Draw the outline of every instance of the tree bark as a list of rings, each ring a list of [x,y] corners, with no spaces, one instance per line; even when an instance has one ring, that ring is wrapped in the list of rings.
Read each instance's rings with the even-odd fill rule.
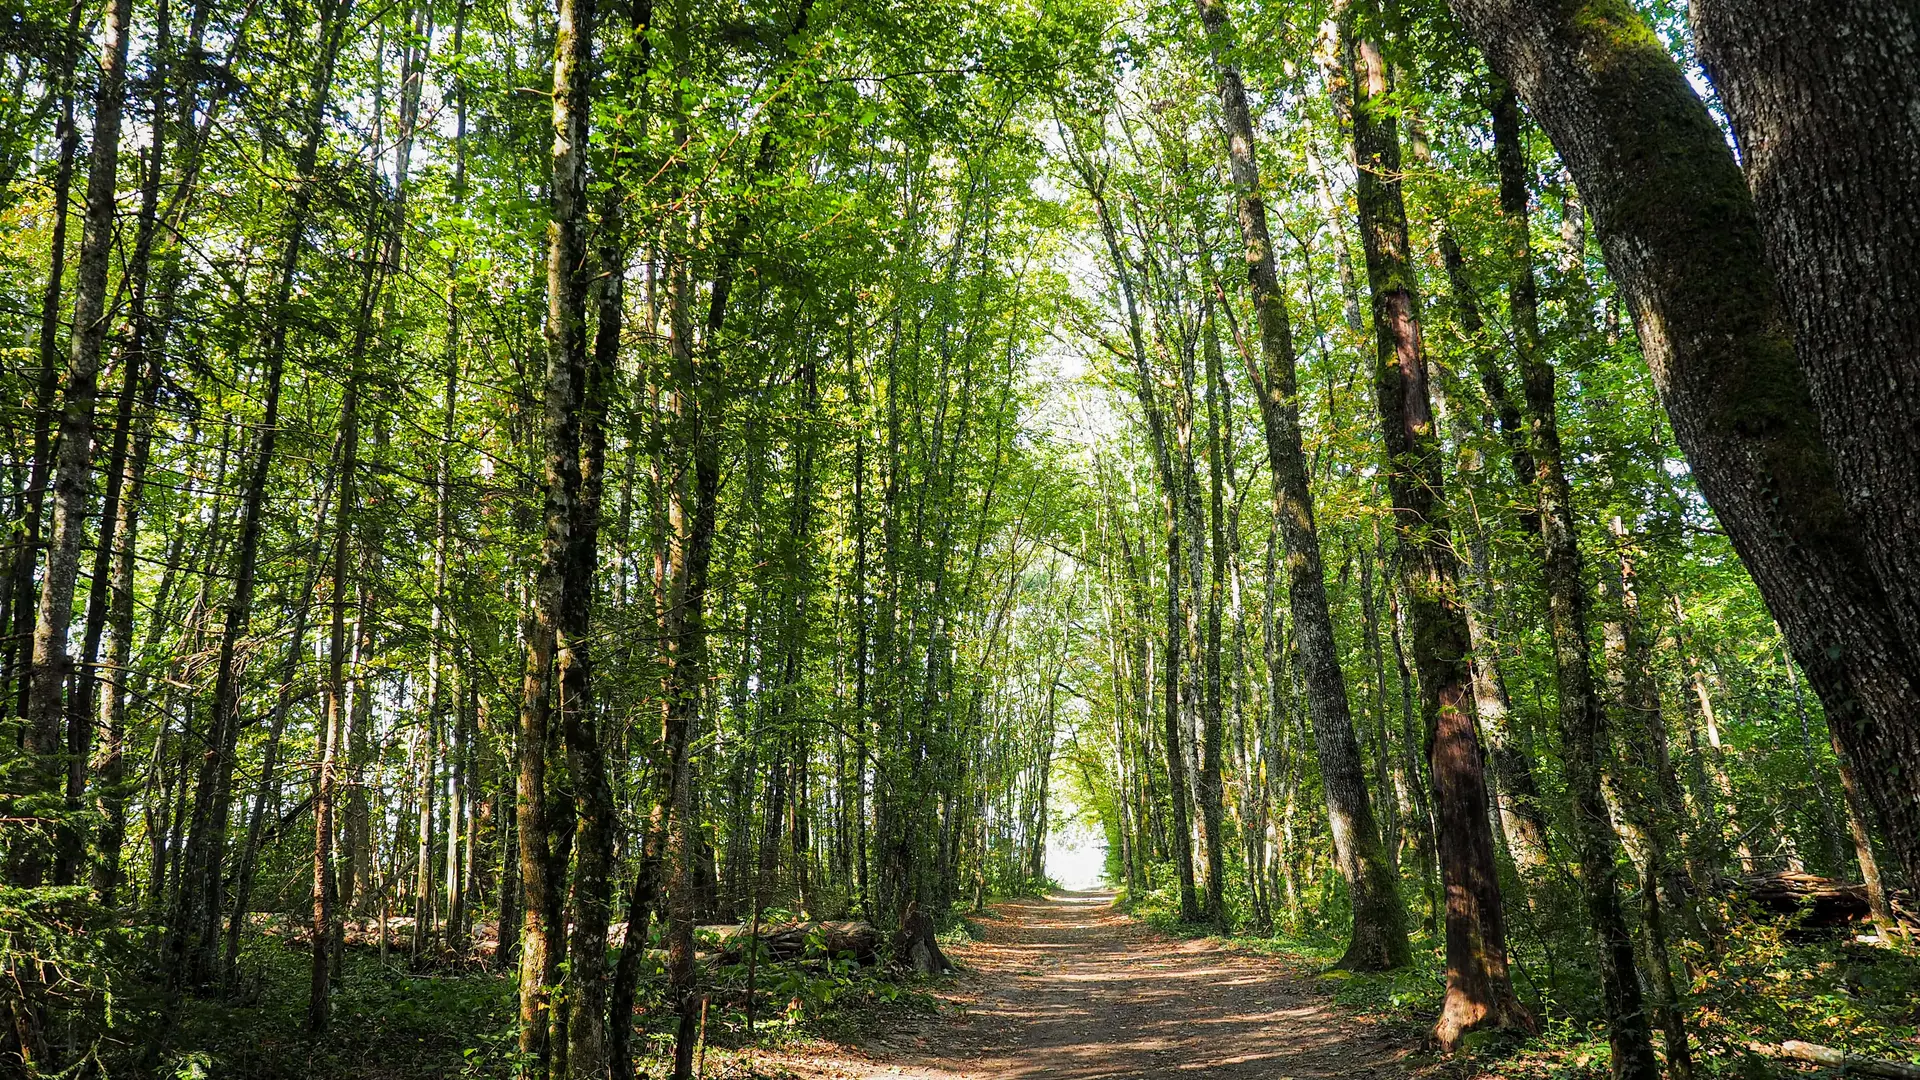
[[[67,650],[89,499],[95,402],[109,315],[107,297],[132,7],[131,0],[115,0],[107,9],[96,98],[83,231],[75,284],[71,348],[64,383],[51,476],[52,517],[46,569],[42,580],[33,632],[31,684],[27,700],[25,748],[38,756],[42,782],[55,791],[64,776],[69,815],[75,812],[92,729],[91,716],[82,711],[63,737],[64,697],[73,664]],[[67,819],[56,830],[56,884],[70,884],[78,869],[82,823]],[[43,862],[31,853],[22,862],[21,883],[37,884]]]
[[[1920,658],[1903,632],[1898,600],[1877,574],[1871,534],[1850,513],[1794,343],[1749,192],[1721,133],[1665,47],[1624,0],[1451,0],[1451,7],[1547,131],[1592,213],[1611,272],[1634,314],[1642,345],[1675,432],[1698,481],[1826,708],[1831,728],[1860,766],[1860,780],[1909,876],[1920,878],[1920,675]]]
[[[336,506],[331,556],[329,666],[320,762],[315,784],[314,807],[315,832],[312,889],[312,962],[307,1030],[316,1034],[327,1030],[330,1014],[329,997],[333,974],[329,969],[336,917],[336,881],[333,868],[335,781],[335,766],[348,719],[347,682],[348,648],[346,611],[348,606],[352,519],[357,503],[356,476],[359,437],[357,372],[349,368],[341,410],[341,444],[340,497]],[[369,259],[369,277],[360,314],[363,339],[371,314],[375,272]]]
[[[705,607],[717,514],[720,462],[719,418],[709,412],[711,388],[704,386],[694,362],[685,255],[677,255],[673,271],[671,356],[675,381],[669,406],[675,445],[685,449],[687,459],[675,465],[678,475],[669,493],[669,591],[663,637],[667,650],[667,679],[663,702],[664,760],[667,768],[668,962],[669,990],[679,1021],[675,1041],[673,1080],[687,1080],[691,1076],[699,1006],[692,936],[695,919],[696,848],[691,744],[704,693],[707,663]]]
[[[1732,122],[1768,261],[1794,329],[1795,349],[1832,463],[1833,474],[1899,632],[1910,650],[1920,643],[1920,505],[1912,496],[1920,487],[1920,316],[1910,304],[1886,302],[1920,288],[1920,151],[1920,14],[1907,5],[1848,0],[1835,4],[1797,0],[1768,4],[1705,0],[1689,8],[1701,57]]]
[[[1205,683],[1202,716],[1201,806],[1208,850],[1207,913],[1216,926],[1225,929],[1229,924],[1225,895],[1225,829],[1223,763],[1222,623],[1227,562],[1224,480],[1226,446],[1222,437],[1222,416],[1233,408],[1230,390],[1224,383],[1223,364],[1210,296],[1203,299],[1207,337],[1203,345],[1206,366],[1204,393],[1208,425],[1208,551],[1210,556],[1205,637]]]
[[[1280,289],[1260,181],[1247,96],[1240,72],[1232,62],[1233,31],[1221,0],[1197,0],[1199,16],[1212,50],[1249,290],[1254,306],[1260,358],[1242,345],[1242,357],[1263,421],[1271,480],[1271,512],[1284,545],[1289,604],[1339,871],[1346,882],[1353,911],[1352,935],[1338,966],[1356,970],[1386,970],[1411,963],[1404,904],[1373,813],[1336,642],[1302,442],[1294,344],[1284,295]],[[1270,693],[1282,694],[1276,671]]]
[[[139,516],[152,442],[156,405],[172,302],[169,294],[160,313],[151,309],[152,258],[160,224],[159,197],[167,156],[169,134],[184,145],[191,142],[191,125],[170,123],[166,109],[172,86],[172,28],[170,4],[163,0],[156,6],[154,55],[149,90],[153,135],[142,178],[141,202],[133,252],[127,270],[131,331],[124,357],[129,371],[141,371],[140,401],[119,427],[123,431],[132,426],[132,445],[124,457],[112,536],[110,563],[96,560],[96,575],[105,565],[104,639],[96,653],[104,655],[96,723],[106,742],[98,768],[101,823],[93,872],[94,891],[105,909],[115,908],[122,875],[122,850],[126,831],[125,730],[129,666],[132,658],[133,610]],[[175,285],[168,274],[163,279],[170,294]]]
[[[1377,350],[1375,389],[1387,457],[1387,477],[1399,546],[1399,572],[1407,598],[1435,804],[1437,843],[1446,898],[1447,987],[1433,1037],[1450,1052],[1468,1032],[1485,1027],[1533,1028],[1533,1021],[1512,991],[1480,744],[1472,713],[1470,638],[1458,592],[1457,558],[1449,544],[1447,513],[1400,181],[1401,167],[1397,122],[1387,108],[1388,70],[1373,35],[1381,12],[1373,0],[1362,0],[1341,12],[1342,48],[1350,76],[1359,213],[1373,304]]]
[[[66,267],[69,208],[74,167],[80,141],[75,116],[77,70],[82,50],[81,25],[86,6],[83,0],[74,0],[69,10],[59,84],[59,112],[54,135],[58,147],[50,200],[54,220],[50,232],[48,277],[42,292],[37,354],[39,361],[33,404],[32,456],[19,517],[12,529],[13,564],[10,568],[6,595],[0,602],[8,605],[10,640],[4,651],[8,680],[17,679],[15,700],[4,704],[24,718],[29,715],[33,658],[33,639],[26,629],[34,622],[36,593],[33,584],[42,540],[41,529],[48,483],[53,467],[53,424],[60,366],[59,334]]]
[[[549,1015],[557,958],[551,937],[564,931],[555,918],[564,863],[548,851],[544,780],[546,729],[557,711],[573,794],[577,861],[572,892],[574,921],[568,943],[564,1071],[598,1077],[606,1070],[606,941],[609,921],[613,810],[601,745],[592,715],[588,640],[604,445],[593,410],[604,407],[604,384],[589,369],[586,317],[590,270],[586,242],[586,182],[593,0],[562,0],[555,44],[552,163],[548,230],[545,411],[545,523],[522,720],[521,845],[527,907],[524,917],[521,1015],[523,1048],[557,1056],[544,1030],[560,1030],[560,1017]]]
[[[572,929],[569,944],[569,1075],[595,1078],[607,1072],[607,943],[611,918],[614,842],[618,822],[606,762],[606,745],[592,700],[590,644],[606,454],[606,415],[617,371],[620,317],[619,301],[601,307],[598,340],[589,340],[585,315],[591,289],[592,262],[587,256],[586,151],[591,108],[593,0],[567,0],[562,7],[563,32],[556,48],[554,123],[556,145],[554,197],[550,228],[548,348],[552,367],[562,351],[572,371],[573,410],[578,418],[573,472],[578,484],[567,554],[565,619],[558,645],[563,731],[574,794],[576,834]],[[563,137],[578,155],[567,171],[560,167],[558,146]],[[617,262],[625,257],[617,235],[609,240]]]
[[[1602,754],[1606,736],[1606,710],[1594,681],[1589,637],[1590,603],[1585,584],[1571,487],[1566,474],[1557,419],[1556,370],[1542,348],[1530,238],[1528,176],[1515,102],[1504,94],[1493,111],[1494,145],[1507,258],[1509,306],[1527,410],[1543,574],[1557,687],[1563,770],[1572,801],[1571,833],[1588,921],[1598,944],[1602,1002],[1609,1033],[1611,1075],[1617,1080],[1659,1080],[1661,1070],[1652,1052],[1651,1030],[1636,971],[1633,944],[1620,908],[1615,836],[1602,789]]]

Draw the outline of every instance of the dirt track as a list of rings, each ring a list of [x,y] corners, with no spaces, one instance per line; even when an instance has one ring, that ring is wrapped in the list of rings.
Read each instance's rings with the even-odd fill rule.
[[[1105,894],[1066,894],[1000,905],[981,921],[986,939],[951,951],[967,971],[940,995],[947,1006],[936,1016],[847,1054],[784,1061],[810,1077],[918,1080],[1130,1080],[1181,1071],[1228,1078],[1399,1078],[1410,1074],[1402,1060],[1410,1048],[1381,1029],[1342,1012],[1300,970],[1284,961],[1236,953],[1210,943],[1167,938],[1113,910]]]

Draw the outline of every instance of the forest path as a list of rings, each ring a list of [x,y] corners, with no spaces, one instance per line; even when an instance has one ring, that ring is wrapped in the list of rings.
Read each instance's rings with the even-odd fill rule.
[[[943,1010],[847,1055],[782,1060],[806,1077],[923,1080],[1127,1080],[1181,1072],[1247,1080],[1406,1077],[1408,1046],[1384,1029],[1341,1011],[1301,967],[1285,960],[1233,951],[1212,941],[1171,939],[1111,908],[1111,893],[1063,893],[1048,898],[1004,903],[979,919],[985,939],[950,950],[966,971],[941,992]]]

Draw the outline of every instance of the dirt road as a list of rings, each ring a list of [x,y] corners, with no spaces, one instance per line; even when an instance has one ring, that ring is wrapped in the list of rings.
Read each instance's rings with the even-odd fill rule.
[[[804,1075],[825,1078],[898,1078],[902,1080],[1131,1080],[1180,1072],[1241,1080],[1407,1077],[1405,1041],[1340,1011],[1303,971],[1284,961],[1235,953],[1206,942],[1172,940],[1112,910],[1108,894],[1065,894],[1046,899],[1002,904],[981,921],[986,939],[951,951],[966,970],[942,996],[942,1013],[861,1048],[858,1054],[787,1061]]]

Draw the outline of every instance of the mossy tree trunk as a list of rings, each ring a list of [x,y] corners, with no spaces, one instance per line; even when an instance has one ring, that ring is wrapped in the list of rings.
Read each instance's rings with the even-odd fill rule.
[[[1544,128],[1573,175],[1592,214],[1610,270],[1635,318],[1642,346],[1677,438],[1697,479],[1825,706],[1835,735],[1859,766],[1861,782],[1909,876],[1920,880],[1920,659],[1904,629],[1902,600],[1878,573],[1873,537],[1849,508],[1793,338],[1792,313],[1782,301],[1747,185],[1720,130],[1661,41],[1625,0],[1450,0],[1452,8]]]
[[[1842,496],[1859,530],[1862,549],[1910,649],[1920,642],[1920,446],[1920,311],[1909,301],[1920,286],[1920,77],[1920,15],[1911,5],[1870,0],[1786,0],[1765,4],[1736,0],[1702,0],[1689,8],[1701,56],[1731,120],[1769,263],[1779,283],[1781,303],[1793,326],[1796,350]]]

